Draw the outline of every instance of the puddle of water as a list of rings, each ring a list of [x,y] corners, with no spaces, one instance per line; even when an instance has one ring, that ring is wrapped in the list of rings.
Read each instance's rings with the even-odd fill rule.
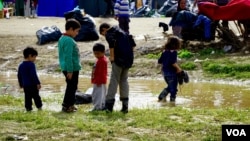
[[[157,96],[166,85],[163,79],[156,80],[142,79],[135,79],[129,78],[130,91],[130,95],[129,108],[152,108],[169,107],[178,106],[198,108],[207,108],[205,107],[214,108],[225,107],[246,108],[250,107],[250,102],[249,104],[250,96],[250,86],[244,86],[228,84],[224,82],[223,84],[204,82],[196,82],[196,81],[185,84],[179,87],[177,98],[175,103],[169,103],[169,97],[167,98],[167,102],[161,103],[157,102]],[[55,75],[39,74],[39,77],[42,84],[42,88],[40,91],[41,97],[50,97],[54,95],[56,99],[61,98],[62,100],[66,85],[63,74]],[[8,93],[17,96],[23,96],[22,92],[19,88],[16,76],[16,73],[6,72],[2,72],[0,75],[0,94]],[[79,81],[78,89],[83,92],[91,93],[91,87],[90,78],[80,76]],[[61,110],[61,103],[55,102],[49,103],[44,103],[45,108],[50,110],[57,111]],[[119,95],[116,95],[115,109],[121,109],[121,103],[119,100]]]

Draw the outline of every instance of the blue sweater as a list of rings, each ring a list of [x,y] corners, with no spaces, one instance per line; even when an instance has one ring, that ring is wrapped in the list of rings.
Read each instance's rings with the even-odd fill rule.
[[[35,86],[39,84],[40,84],[40,82],[36,72],[36,68],[34,63],[30,61],[24,61],[19,65],[18,69],[18,73],[17,76],[18,76],[18,80],[20,87]]]

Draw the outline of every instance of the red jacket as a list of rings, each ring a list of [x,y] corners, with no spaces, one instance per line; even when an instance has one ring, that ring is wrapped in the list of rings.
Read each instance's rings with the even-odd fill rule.
[[[98,84],[96,85],[105,84],[107,83],[107,71],[108,67],[107,69],[108,64],[107,57],[105,56],[98,58],[96,62],[93,67],[92,72],[91,80],[92,84]]]

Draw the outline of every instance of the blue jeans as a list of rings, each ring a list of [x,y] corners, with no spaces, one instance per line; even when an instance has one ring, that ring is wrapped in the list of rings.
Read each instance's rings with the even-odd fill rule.
[[[167,84],[167,87],[163,89],[158,98],[160,99],[158,100],[160,100],[167,96],[169,92],[170,94],[170,99],[175,99],[177,94],[178,89],[177,88],[178,85],[177,74],[172,73],[168,73],[164,75],[164,79]]]

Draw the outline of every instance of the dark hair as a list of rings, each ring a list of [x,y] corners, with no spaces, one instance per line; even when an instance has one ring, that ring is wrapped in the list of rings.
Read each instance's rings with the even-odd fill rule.
[[[68,19],[66,22],[65,26],[65,30],[69,30],[71,28],[74,30],[80,28],[81,28],[81,24],[75,19],[71,18],[72,19]]]
[[[177,50],[181,48],[181,39],[179,37],[175,36],[169,36],[167,42],[164,46],[165,49],[168,50]]]
[[[101,43],[96,43],[95,45],[94,43],[93,50],[94,51],[98,51],[104,53],[105,51],[105,46]]]
[[[99,27],[99,32],[100,34],[105,30],[103,29],[108,29],[112,26],[110,24],[106,23],[102,23]]]
[[[33,56],[38,56],[38,54],[37,50],[32,47],[28,47],[30,46],[26,47],[23,51],[23,54],[24,58],[28,58],[30,54],[33,58]]]

